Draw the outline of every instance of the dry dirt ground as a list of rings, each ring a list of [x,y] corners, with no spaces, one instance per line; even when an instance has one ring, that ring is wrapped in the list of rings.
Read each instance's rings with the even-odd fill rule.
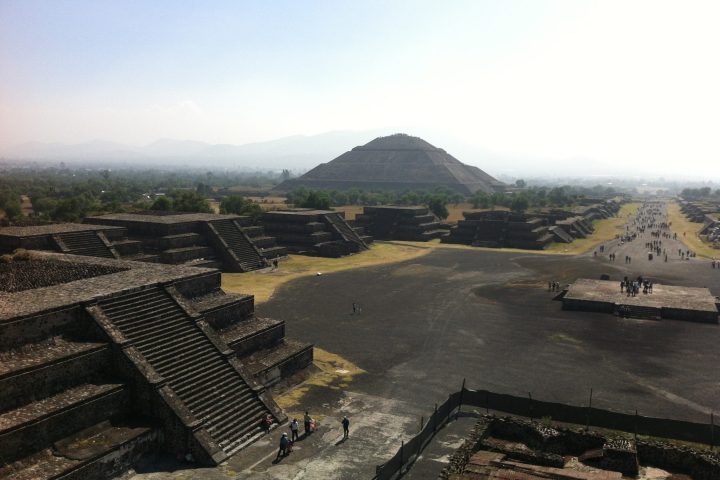
[[[546,287],[549,280],[570,283],[579,277],[598,278],[604,273],[619,281],[624,275],[649,277],[658,283],[705,287],[720,295],[720,269],[711,269],[709,261],[700,258],[684,261],[672,256],[667,262],[647,261],[642,239],[623,246],[608,244],[621,260],[626,253],[634,257],[631,265],[610,261],[603,255],[566,256],[464,249],[434,249],[429,254],[399,263],[299,278],[283,285],[271,299],[258,307],[258,315],[285,319],[288,336],[310,342],[341,359],[335,365],[337,377],[326,382],[305,384],[281,398],[291,413],[308,409],[321,420],[319,432],[300,442],[291,456],[274,464],[278,430],[218,468],[166,472],[169,467],[156,460],[138,478],[370,479],[375,467],[393,455],[401,442],[417,431],[420,416],[430,413],[435,402],[441,402],[466,379],[467,386],[521,395],[531,392],[534,398],[584,406],[592,386],[594,407],[707,422],[711,411],[720,410],[720,383],[716,374],[720,356],[720,326],[687,322],[624,319],[605,314],[563,311]],[[351,438],[342,444],[339,420],[344,413],[351,418]],[[352,315],[352,302],[360,304],[362,313]],[[462,435],[457,431],[449,446]],[[344,375],[350,367],[358,374]],[[440,464],[446,456],[436,455]]]

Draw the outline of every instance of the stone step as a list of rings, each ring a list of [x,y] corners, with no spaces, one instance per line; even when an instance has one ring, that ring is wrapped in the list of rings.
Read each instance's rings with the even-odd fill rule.
[[[115,477],[124,473],[138,460],[141,455],[153,448],[158,432],[146,424],[115,420],[101,422],[55,442],[53,447],[44,449],[16,462],[0,467],[0,478],[11,480],[102,480]]]
[[[197,325],[192,317],[188,315],[166,291],[156,287],[150,295],[141,293],[145,303],[152,298],[153,304],[145,309],[140,305],[131,316],[142,319],[136,323],[126,317],[122,308],[116,308],[105,314],[110,321],[118,320],[117,326],[158,373],[167,380],[167,384],[194,415],[207,417],[208,425],[218,425],[227,417],[242,424],[246,410],[255,415],[257,411],[269,413],[267,406]],[[211,435],[216,442],[224,441],[236,443],[246,434],[233,427],[217,431],[219,436]],[[99,303],[100,308],[122,305],[131,307],[139,304],[132,301],[133,293],[126,298],[112,299]],[[222,397],[222,408],[213,408],[213,400],[208,403],[207,398],[217,401],[213,396],[213,392],[232,392],[233,398]],[[248,406],[240,400],[247,399]]]
[[[160,298],[157,289],[153,288],[148,288],[150,289],[137,290],[133,292],[123,294],[122,296],[112,297],[102,300],[103,308],[104,311],[112,310],[123,306],[143,304],[147,301],[148,298]]]
[[[131,340],[134,345],[148,351],[152,351],[155,346],[161,345],[168,340],[167,334],[178,335],[190,335],[197,330],[197,326],[192,322],[185,319],[181,319],[176,323],[170,322],[144,332],[140,335],[133,335]]]
[[[123,384],[83,384],[71,388],[57,394],[0,414],[0,456],[6,461],[16,459],[34,452],[46,445],[73,432],[109,418],[124,411],[128,400],[128,393]]]
[[[213,358],[208,357],[197,361],[193,365],[189,365],[186,369],[179,369],[171,374],[165,375],[174,390],[182,393],[186,393],[192,389],[197,382],[198,377],[202,377],[204,375],[209,376],[217,372],[224,371],[225,367],[215,362]]]
[[[214,257],[212,258],[196,259],[180,264],[186,266],[201,268],[205,268],[222,269],[222,262]]]
[[[146,356],[153,364],[158,371],[167,371],[172,372],[179,364],[183,364],[189,361],[205,355],[215,354],[215,348],[208,342],[200,345],[195,341],[187,341],[182,347],[166,348],[164,355],[148,355]]]
[[[178,264],[197,259],[204,259],[208,257],[214,257],[214,252],[210,247],[204,246],[192,246],[186,247],[165,250],[160,253],[160,259],[162,263]]]
[[[16,408],[36,400],[56,394],[73,386],[87,382],[110,363],[110,347],[103,343],[80,343],[64,342],[60,344],[54,344],[50,348],[41,345],[36,349],[21,351],[11,359],[0,363],[0,412]]]
[[[242,359],[243,363],[254,376],[258,382],[268,387],[289,376],[312,363],[313,355],[313,345],[291,339],[285,339],[284,341],[270,348],[260,351]]]
[[[262,408],[258,407],[250,408],[243,410],[240,415],[235,415],[231,417],[233,421],[211,431],[213,436],[221,439],[219,442],[220,446],[224,448],[228,445],[240,439],[244,439],[260,429],[259,424],[261,419],[265,413]]]
[[[252,319],[236,323],[230,327],[222,330],[220,334],[224,341],[240,356],[246,355],[259,349],[268,348],[276,344],[283,339],[285,332],[285,321],[257,317]]]
[[[234,382],[229,382],[222,387],[210,392],[197,392],[195,396],[188,396],[188,403],[192,405],[194,409],[205,414],[209,408],[221,407],[225,402],[226,399],[230,399],[234,402],[237,395],[244,394],[250,395],[252,392],[248,389],[240,386]]]
[[[224,414],[226,410],[231,409],[236,410],[241,409],[241,405],[247,402],[254,403],[254,393],[251,389],[242,387],[230,379],[226,379],[222,385],[203,396],[197,396],[188,402],[188,405],[201,416],[217,417]]]
[[[174,338],[155,351],[151,352],[145,352],[144,356],[158,366],[163,366],[173,361],[182,361],[183,355],[189,352],[198,352],[202,350],[212,348],[209,343],[203,344],[202,346],[198,345],[194,336],[183,336]]]
[[[170,235],[164,236],[159,239],[159,248],[163,250],[188,247],[200,245],[204,245],[204,240],[203,236],[197,233],[185,233],[181,234]]]
[[[242,386],[233,381],[231,377],[233,373],[225,369],[218,369],[204,376],[208,380],[217,380],[218,384],[215,385],[214,390],[210,392],[206,391],[199,391],[189,392],[190,386],[185,385],[183,389],[176,389],[177,393],[182,393],[188,404],[193,406],[202,405],[206,401],[210,403],[214,402],[213,398],[217,395],[224,394],[235,391],[245,391]],[[221,379],[226,379],[225,383],[219,383]]]
[[[139,324],[141,324],[143,320],[168,313],[178,309],[176,305],[169,304],[165,301],[153,300],[149,300],[146,305],[138,305],[118,310],[119,315],[116,320],[119,323],[129,326]],[[148,310],[148,307],[156,308],[153,310]]]
[[[137,240],[122,239],[124,240],[117,240],[112,242],[112,247],[124,258],[131,256],[136,255],[142,254],[142,241]]]
[[[226,412],[221,416],[207,418],[208,427],[208,431],[214,438],[218,438],[221,443],[243,434],[251,424],[257,425],[264,411],[262,407],[255,402],[242,404],[243,408]]]
[[[265,258],[270,259],[287,256],[288,252],[286,247],[282,246],[272,246],[274,247],[262,248],[261,251]]]
[[[172,324],[178,324],[183,322],[187,322],[187,318],[180,312],[168,312],[166,317],[148,317],[142,321],[132,323],[128,323],[125,327],[125,331],[129,334],[135,336],[139,336],[160,326],[168,326]]]
[[[123,260],[136,261],[140,262],[153,263],[159,263],[160,259],[159,260],[159,255],[153,254],[140,253],[140,254],[131,255],[122,257]]]

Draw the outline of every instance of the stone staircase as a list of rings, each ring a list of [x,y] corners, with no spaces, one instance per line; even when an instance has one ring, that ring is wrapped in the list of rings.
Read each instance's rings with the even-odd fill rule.
[[[569,234],[562,227],[558,226],[553,226],[548,229],[553,234],[555,242],[570,243],[575,239]]]
[[[109,258],[118,258],[118,256],[100,237],[101,233],[93,231],[82,231],[78,232],[67,232],[59,233],[53,236],[54,239],[63,252],[76,255],[91,256]]]
[[[0,478],[10,480],[64,479],[100,480],[120,475],[144,453],[155,447],[158,432],[151,423],[137,417],[133,420],[131,387],[123,381],[112,376],[111,345],[93,337],[91,325],[78,309],[22,319],[16,327],[0,324],[0,420]]]
[[[627,318],[658,320],[661,320],[661,310],[658,308],[636,305],[619,304],[616,308],[619,316]]]
[[[241,271],[246,272],[266,267],[266,261],[244,232],[240,228],[235,220],[215,220],[208,222],[209,230],[213,235],[217,236],[221,244],[224,244],[235,259]]]
[[[185,406],[204,426],[214,442],[229,456],[241,448],[260,432],[259,419],[272,412],[221,350],[223,346],[215,343],[200,327],[194,318],[164,289],[159,286],[138,291],[100,301],[98,305],[102,313],[137,350],[157,373],[167,381],[167,385]]]
[[[348,224],[338,213],[325,213],[323,218],[333,231],[342,238],[344,242],[356,245],[356,251],[365,250],[369,247],[367,245],[363,240]]]

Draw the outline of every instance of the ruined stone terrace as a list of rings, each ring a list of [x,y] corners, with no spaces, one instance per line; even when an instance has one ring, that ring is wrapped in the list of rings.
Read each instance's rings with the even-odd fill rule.
[[[655,311],[658,317],[703,321],[718,322],[718,299],[706,288],[675,286],[653,283],[652,293],[643,293],[642,289],[636,296],[628,296],[626,292],[621,292],[619,281],[583,279],[582,278],[569,285],[567,292],[562,299],[564,308],[574,310],[609,311],[619,306],[625,306],[640,312],[644,311],[649,312]]]
[[[211,269],[147,263],[71,255],[37,252],[33,252],[33,258],[52,260],[56,262],[69,262],[76,265],[103,266],[113,269],[123,268],[123,270],[104,275],[89,277],[79,277],[67,276],[65,282],[40,288],[16,292],[0,292],[0,322],[91,300],[94,298],[126,290],[133,290],[145,286],[177,280],[204,276],[215,271]]]

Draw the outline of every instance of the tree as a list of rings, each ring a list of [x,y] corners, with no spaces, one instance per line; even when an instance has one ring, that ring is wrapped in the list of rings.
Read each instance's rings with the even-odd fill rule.
[[[311,190],[298,206],[302,208],[311,208],[315,209],[326,210],[330,209],[331,203],[329,196],[325,192],[319,191]]]
[[[220,204],[220,214],[233,214],[249,216],[255,221],[262,215],[263,211],[260,205],[239,195],[231,195],[223,199]]]
[[[512,199],[511,204],[511,209],[516,212],[523,212],[528,209],[529,205],[528,198],[523,195],[517,195]]]
[[[280,180],[283,181],[289,180],[291,177],[291,172],[287,169],[283,169],[280,175]]]
[[[173,191],[169,194],[172,199],[173,210],[179,212],[214,213],[206,198],[197,192],[190,190],[182,190],[180,191]]]
[[[4,204],[2,208],[4,210],[5,214],[10,221],[15,220],[22,216],[22,212],[21,205],[19,201],[9,201]]]
[[[429,209],[434,215],[443,220],[449,216],[449,212],[447,208],[447,201],[445,197],[437,195],[431,197],[427,205]]]
[[[173,205],[171,200],[166,196],[160,196],[154,201],[150,207],[150,210],[165,211],[169,211],[173,210]]]
[[[526,187],[526,183],[525,180],[521,179],[518,179],[515,183],[516,187],[520,188],[524,188]]]
[[[196,192],[204,196],[211,195],[214,193],[214,192],[211,186],[202,182],[199,182],[196,188]]]

